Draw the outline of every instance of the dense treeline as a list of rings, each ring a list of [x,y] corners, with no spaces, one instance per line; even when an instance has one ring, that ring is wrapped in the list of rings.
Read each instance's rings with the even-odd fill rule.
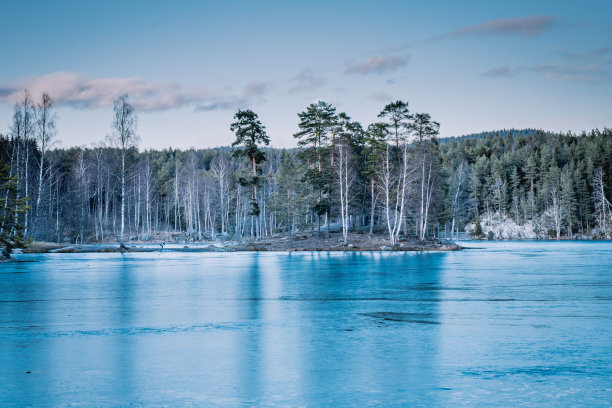
[[[592,228],[599,228],[595,232],[600,235],[609,235],[610,201],[612,182],[612,130],[605,129],[579,134],[554,134],[540,131],[517,134],[513,132],[503,132],[504,136],[494,133],[482,138],[469,138],[450,141],[443,149],[444,161],[451,177],[451,185],[463,177],[462,187],[455,190],[459,198],[452,211],[458,211],[463,222],[476,218],[491,220],[494,215],[506,217],[520,225],[532,224],[539,236],[558,237],[592,234]]]
[[[45,93],[37,104],[26,93],[23,102],[16,106],[9,134],[0,137],[0,158],[14,186],[12,202],[27,198],[29,206],[10,212],[25,236],[41,240],[80,242],[122,242],[126,239],[168,239],[168,235],[194,240],[247,238],[309,232],[319,235],[341,230],[345,243],[350,232],[385,234],[393,245],[401,237],[412,236],[420,239],[470,228],[478,235],[496,219],[532,227],[538,235],[555,238],[585,234],[610,235],[610,196],[612,192],[612,132],[608,129],[581,134],[553,134],[540,131],[505,131],[484,136],[437,140],[439,125],[428,114],[410,112],[408,103],[399,101],[386,105],[379,114],[380,122],[364,126],[322,101],[310,105],[297,116],[297,149],[278,149],[266,147],[270,141],[256,114],[250,110],[238,111],[230,128],[237,136],[231,147],[181,150],[138,150],[134,110],[126,95],[116,100],[112,125],[113,135],[105,142],[93,147],[50,148],[56,136],[52,99]]]

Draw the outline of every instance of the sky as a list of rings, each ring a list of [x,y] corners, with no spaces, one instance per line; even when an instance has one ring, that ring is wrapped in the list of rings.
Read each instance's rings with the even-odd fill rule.
[[[141,149],[229,146],[234,137],[228,129],[237,110],[250,108],[258,114],[275,147],[294,147],[299,113],[316,100],[325,100],[364,125],[374,122],[384,105],[395,100],[409,101],[411,112],[427,112],[440,124],[441,137],[507,128],[530,128],[575,132],[612,126],[612,1],[385,1],[171,1],[32,1],[3,1],[0,21],[0,133],[9,134],[14,105],[27,89],[36,101],[44,90],[54,98],[57,112],[57,146],[89,146],[103,142],[111,133],[113,99],[125,93],[136,108]]]

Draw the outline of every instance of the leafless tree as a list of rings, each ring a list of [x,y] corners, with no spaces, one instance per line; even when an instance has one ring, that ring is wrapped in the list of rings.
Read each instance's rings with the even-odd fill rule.
[[[135,132],[136,126],[136,117],[134,108],[129,102],[128,95],[120,95],[114,102],[114,112],[115,116],[113,124],[113,133],[111,140],[115,146],[119,147],[121,158],[121,171],[120,175],[121,183],[121,216],[119,242],[122,248],[125,247],[125,216],[126,194],[126,154],[129,149],[133,147],[137,147],[138,137]]]
[[[38,182],[38,191],[36,199],[35,214],[37,218],[39,214],[42,195],[45,166],[45,155],[56,133],[56,115],[53,109],[53,100],[48,93],[43,92],[41,100],[37,105],[35,110],[36,116],[36,137],[40,151],[39,173]]]
[[[607,199],[605,193],[604,173],[602,168],[597,168],[594,173],[593,182],[593,199],[595,210],[594,214],[598,221],[601,229],[604,235],[607,235],[608,226],[607,225],[607,219],[612,212],[612,205]]]

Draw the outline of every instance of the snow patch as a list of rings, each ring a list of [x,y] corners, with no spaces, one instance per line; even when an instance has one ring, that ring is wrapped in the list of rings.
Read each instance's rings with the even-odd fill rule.
[[[484,236],[495,239],[534,239],[543,238],[542,233],[538,233],[541,229],[532,221],[528,221],[524,224],[520,225],[505,214],[495,213],[488,217],[484,216],[480,219],[480,223]],[[466,226],[465,230],[473,234],[477,224],[473,222]]]

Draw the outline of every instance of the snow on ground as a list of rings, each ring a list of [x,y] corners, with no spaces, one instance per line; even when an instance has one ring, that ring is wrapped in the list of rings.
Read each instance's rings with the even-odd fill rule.
[[[491,232],[494,239],[533,239],[544,238],[544,233],[535,232],[539,230],[544,231],[540,228],[531,220],[522,225],[520,225],[506,215],[498,213],[494,213],[489,217],[483,216],[480,220],[482,230],[485,237],[489,237]],[[474,233],[475,228],[475,223],[471,223],[466,226],[466,232]]]

